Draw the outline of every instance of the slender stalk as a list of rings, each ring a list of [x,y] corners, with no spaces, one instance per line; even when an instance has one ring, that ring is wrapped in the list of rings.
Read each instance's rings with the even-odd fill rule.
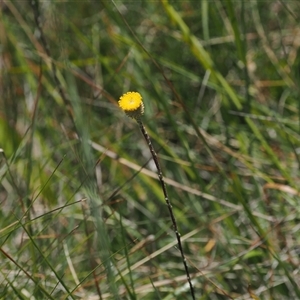
[[[185,256],[183,250],[181,240],[181,236],[178,230],[178,227],[168,195],[165,182],[164,181],[162,172],[157,155],[151,142],[151,140],[140,118],[136,118],[136,120],[145,139],[147,143],[153,159],[155,163],[158,172],[158,176],[160,181],[164,196],[169,212],[172,221],[173,229],[176,235],[179,250],[181,254],[182,259],[187,278],[189,284],[192,297],[193,300],[195,300],[195,295],[194,290],[188,268]]]

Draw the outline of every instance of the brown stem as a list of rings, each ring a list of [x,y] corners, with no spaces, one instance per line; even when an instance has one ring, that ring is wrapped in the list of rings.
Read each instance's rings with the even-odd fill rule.
[[[165,182],[164,181],[162,172],[158,159],[157,155],[152,144],[149,136],[142,122],[138,117],[136,120],[145,139],[147,143],[153,159],[155,163],[158,172],[158,176],[160,181],[164,196],[169,212],[171,218],[174,231],[175,232],[178,244],[179,251],[180,251],[185,270],[190,288],[191,293],[193,300],[195,300],[195,296],[194,289],[190,276],[186,260],[183,250],[181,240],[181,236],[178,230],[177,222],[176,221],[173,211],[172,206],[168,197],[166,186]]]

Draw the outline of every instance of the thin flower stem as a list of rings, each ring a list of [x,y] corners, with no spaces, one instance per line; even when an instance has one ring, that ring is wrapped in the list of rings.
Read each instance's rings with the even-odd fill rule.
[[[158,172],[158,176],[160,181],[164,196],[169,212],[171,218],[174,231],[175,232],[178,244],[179,251],[180,251],[185,270],[190,288],[192,299],[195,300],[195,296],[194,289],[190,276],[186,260],[183,250],[181,240],[181,236],[178,230],[178,227],[168,195],[165,182],[164,181],[162,172],[158,159],[157,155],[152,144],[149,136],[140,118],[136,118],[136,120],[145,139],[147,143],[153,159],[155,163]]]

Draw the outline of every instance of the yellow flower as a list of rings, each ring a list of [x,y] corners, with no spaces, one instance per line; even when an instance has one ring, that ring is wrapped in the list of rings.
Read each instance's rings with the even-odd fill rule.
[[[119,106],[128,116],[132,118],[137,119],[144,113],[144,105],[142,100],[142,96],[137,92],[127,92],[121,96],[119,101],[118,102]]]

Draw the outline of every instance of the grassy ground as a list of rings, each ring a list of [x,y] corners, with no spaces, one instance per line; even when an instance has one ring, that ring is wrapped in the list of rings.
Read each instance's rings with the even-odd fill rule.
[[[94,1],[56,2],[9,1],[1,4],[0,33],[1,54],[0,99],[1,182],[0,189],[0,299],[192,299],[171,222],[151,155],[135,121],[129,118],[118,108],[117,100],[126,91],[138,91],[143,97],[145,108],[144,123],[158,153],[182,241],[197,299],[300,299],[299,253],[299,168],[300,160],[299,89],[300,5],[297,1],[165,1]]]

